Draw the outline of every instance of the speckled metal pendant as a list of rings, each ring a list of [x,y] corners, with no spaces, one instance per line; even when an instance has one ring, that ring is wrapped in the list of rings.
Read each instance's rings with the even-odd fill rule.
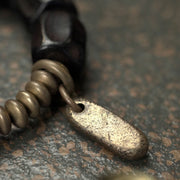
[[[79,99],[74,102],[81,106],[83,112],[77,112],[73,111],[70,107],[68,107],[66,113],[69,119],[75,126],[79,130],[81,130],[101,143],[112,151],[116,153],[121,157],[128,160],[133,160],[138,159],[142,157],[147,153],[148,147],[148,141],[145,135],[141,131],[124,121],[119,117],[110,112],[102,107],[86,100]]]

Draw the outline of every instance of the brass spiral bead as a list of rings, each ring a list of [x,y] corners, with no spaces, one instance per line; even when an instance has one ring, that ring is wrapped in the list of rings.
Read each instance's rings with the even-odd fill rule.
[[[5,103],[5,107],[7,111],[12,118],[12,120],[13,124],[19,128],[25,128],[27,124],[28,120],[28,116],[27,112],[25,108],[21,103],[16,100],[9,100]]]
[[[0,106],[0,133],[4,135],[6,135],[10,132],[11,128],[11,121],[8,113],[4,108]]]
[[[21,91],[16,95],[16,99],[20,102],[28,109],[30,117],[34,118],[38,116],[39,115],[40,107],[40,106],[37,100],[34,95],[29,92],[25,91]]]
[[[33,94],[38,100],[41,106],[45,106],[46,107],[50,105],[51,101],[51,97],[50,93],[46,87],[41,83],[36,81],[31,81],[27,83],[25,87],[25,90]]]
[[[45,60],[40,60],[34,64],[32,71],[41,70],[43,69],[49,72],[59,79],[63,84],[67,90],[70,94],[74,91],[74,84],[70,74],[67,68],[62,64],[58,62],[54,61],[52,61],[44,59]]]
[[[16,96],[16,100],[9,100],[5,102],[5,108],[0,106],[0,134],[6,135],[10,132],[11,128],[11,123],[12,123],[19,128],[25,128],[28,122],[28,116],[34,118],[38,116],[40,111],[40,106],[49,106],[51,102],[51,94],[54,94],[58,89],[58,84],[62,83],[70,94],[74,91],[74,84],[70,74],[67,68],[62,64],[58,62],[49,60],[41,60],[34,64],[30,82],[25,85],[25,90],[18,92]]]
[[[52,94],[56,93],[58,88],[58,84],[53,76],[54,75],[52,75],[49,73],[43,70],[37,70],[33,72],[32,71],[31,80],[34,81],[39,82],[45,85]]]

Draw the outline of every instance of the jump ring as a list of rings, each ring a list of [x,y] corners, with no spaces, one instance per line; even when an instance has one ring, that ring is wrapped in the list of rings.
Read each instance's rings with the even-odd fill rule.
[[[71,106],[69,107],[71,107],[73,111],[78,112],[82,112],[82,108],[77,104],[74,102],[74,101],[69,95],[63,85],[60,85],[59,90],[60,93],[65,102],[69,105]]]

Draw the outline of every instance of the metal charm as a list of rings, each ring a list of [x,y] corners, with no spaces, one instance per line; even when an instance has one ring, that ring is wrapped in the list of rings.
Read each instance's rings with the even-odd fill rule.
[[[74,112],[69,105],[66,111],[67,115],[72,123],[80,130],[81,130],[95,139],[107,147],[112,151],[119,154],[123,158],[129,160],[133,160],[138,159],[142,157],[147,153],[148,147],[148,141],[146,137],[142,132],[131,125],[124,121],[119,117],[113,114],[104,108],[86,100],[79,99],[74,102],[78,104],[83,108],[82,112]]]

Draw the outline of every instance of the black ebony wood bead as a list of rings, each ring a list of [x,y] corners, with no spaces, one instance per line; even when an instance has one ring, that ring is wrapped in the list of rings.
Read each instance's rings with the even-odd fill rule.
[[[17,9],[19,9],[22,14],[27,21],[31,23],[32,22],[36,20],[42,13],[44,11],[48,9],[55,8],[53,7],[57,7],[60,9],[66,10],[66,11],[75,15],[77,15],[77,11],[75,6],[72,2],[71,0],[11,0],[11,1]]]
[[[83,68],[85,61],[86,36],[85,30],[83,26],[76,16],[74,16],[66,11],[59,9],[54,9],[46,11],[42,14],[38,21],[34,24],[33,28],[32,39],[32,51],[33,63],[40,59],[51,59],[63,63],[69,70],[73,78],[76,79],[80,74]]]

